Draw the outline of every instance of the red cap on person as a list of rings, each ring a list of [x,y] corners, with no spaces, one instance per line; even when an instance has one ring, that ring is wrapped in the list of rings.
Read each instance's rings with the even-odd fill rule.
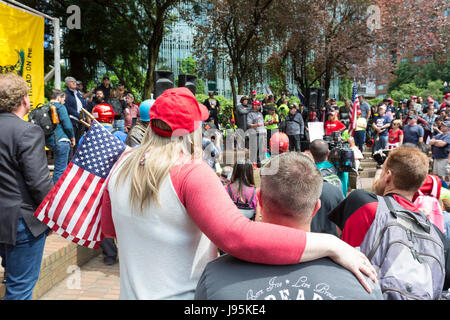
[[[252,93],[252,95],[256,95],[258,93],[254,90],[250,93]]]
[[[362,115],[362,111],[359,109],[357,109],[357,115]]]
[[[417,99],[417,96],[412,96],[411,99]]]
[[[277,149],[279,154],[286,153],[289,147],[289,140],[288,136],[284,133],[280,132],[276,132],[271,138],[269,142],[271,151],[274,153]]]
[[[253,101],[252,105],[262,105],[262,103],[258,100],[254,100],[256,101]]]
[[[450,98],[450,93],[448,93],[445,95],[445,99]]]
[[[191,133],[198,129],[201,125],[201,121],[206,121],[209,117],[209,110],[203,105],[198,103],[195,97],[189,89],[184,87],[169,89],[167,90],[155,100],[150,111],[150,125],[153,131],[157,134],[164,137],[181,136]],[[171,129],[171,131],[166,131],[152,125],[152,120],[158,120],[164,121]]]
[[[105,123],[113,123],[114,119],[115,116],[119,114],[115,113],[113,108],[111,105],[104,103],[97,105],[93,108],[92,113],[95,119],[100,122]]]

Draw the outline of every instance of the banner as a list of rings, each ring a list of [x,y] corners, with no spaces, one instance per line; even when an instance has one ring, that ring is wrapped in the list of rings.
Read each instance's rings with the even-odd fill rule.
[[[44,103],[44,18],[10,6],[0,1],[0,73],[3,74],[11,72],[15,73],[23,77],[26,81],[30,89],[29,95],[32,109],[40,103]]]
[[[318,139],[323,139],[323,138],[325,134],[324,127],[324,123],[322,122],[309,122],[308,121],[309,139],[311,143],[315,140]]]

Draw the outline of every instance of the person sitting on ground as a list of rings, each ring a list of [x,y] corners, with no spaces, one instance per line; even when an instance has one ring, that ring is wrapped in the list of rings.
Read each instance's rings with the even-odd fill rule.
[[[200,123],[210,117],[207,108],[199,104],[190,90],[186,88],[175,88],[167,90],[157,98],[150,111],[150,127],[141,145],[124,153],[111,171],[102,199],[101,214],[101,228],[104,236],[116,238],[121,251],[120,263],[121,299],[133,300],[142,299],[193,299],[198,281],[207,263],[217,257],[217,247],[240,259],[255,263],[285,265],[302,263],[327,256],[352,272],[369,292],[369,285],[363,275],[376,279],[375,271],[365,256],[339,239],[329,235],[312,233],[269,223],[253,222],[243,216],[230,198],[217,176],[202,159],[202,130]]]
[[[316,260],[310,263],[287,266],[264,265],[245,262],[228,255],[224,255],[208,264],[205,269],[196,288],[195,299],[200,300],[351,300],[382,300],[382,295],[380,289],[376,283],[370,283],[372,292],[368,293],[351,273],[327,258]],[[261,178],[261,189],[257,191],[257,196],[263,212],[262,216],[263,222],[281,225],[309,232],[312,218],[321,206],[319,198],[322,188],[322,176],[312,161],[302,153],[290,152],[272,158],[269,164],[262,169]],[[273,166],[277,168],[278,174],[274,175],[269,168]]]
[[[237,161],[234,166],[232,176],[229,184],[224,186],[230,197],[240,210],[243,215],[249,219],[255,221],[255,218],[260,217],[260,210],[256,196],[256,188],[254,176],[254,169],[252,164],[248,161],[242,161],[244,162]]]
[[[390,270],[392,260],[382,268],[383,261],[380,254],[374,255],[374,249],[366,245],[371,243],[372,237],[379,237],[371,234],[371,230],[378,230],[378,226],[382,227],[382,224],[391,211],[407,210],[413,215],[424,216],[412,201],[415,194],[423,184],[427,176],[429,165],[428,157],[417,148],[403,146],[389,152],[389,156],[383,164],[380,176],[375,179],[373,186],[374,194],[363,190],[355,190],[329,214],[329,219],[336,223],[341,239],[355,247],[361,247],[361,251],[367,255],[382,274],[379,279],[383,279],[382,289],[387,299],[399,299],[398,295],[390,290],[388,282],[389,276],[384,274]],[[437,259],[441,265],[442,269],[433,269],[433,275],[430,268],[427,274],[431,276],[426,279],[413,279],[423,283],[408,289],[411,294],[423,289],[427,291],[427,299],[437,299],[442,291],[444,276],[443,262]],[[398,254],[404,260],[403,270],[407,269],[409,273],[419,272],[422,276],[423,265],[416,261],[423,261],[422,258],[413,259],[414,251],[402,249]],[[442,251],[440,258],[443,258],[443,245],[439,235],[440,231],[437,227],[432,228],[430,223],[429,235]],[[403,271],[397,272],[392,269],[394,279],[403,279],[409,275]],[[396,281],[391,283],[392,287],[397,285]],[[389,209],[389,202],[394,209]]]
[[[325,180],[338,187],[341,188],[344,198],[347,194],[349,181],[348,172],[338,172],[334,165],[328,161],[328,159],[330,152],[328,144],[325,140],[317,139],[312,142],[309,150],[312,155],[317,166],[319,170],[322,174]]]

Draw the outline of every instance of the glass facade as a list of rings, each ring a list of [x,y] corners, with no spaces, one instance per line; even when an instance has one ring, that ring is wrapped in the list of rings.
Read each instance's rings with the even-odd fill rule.
[[[180,73],[181,65],[181,61],[186,58],[193,56],[193,43],[195,34],[195,30],[180,18],[170,29],[165,35],[161,46],[157,66],[157,70],[169,70],[173,72],[176,80]],[[207,91],[215,91],[218,95],[223,95],[228,98],[232,98],[232,93],[230,81],[228,75],[230,71],[225,61],[211,61],[208,70],[206,79],[204,79]],[[287,91],[291,94],[297,96],[298,92],[292,74],[288,72],[287,77]],[[329,95],[330,97],[339,99],[339,78],[332,79]],[[257,84],[255,88],[245,88],[245,92],[255,90],[259,93],[266,93],[265,87],[270,81],[267,75],[262,83]],[[262,54],[261,59],[267,58],[271,52],[266,52]],[[177,15],[176,9],[173,13]]]

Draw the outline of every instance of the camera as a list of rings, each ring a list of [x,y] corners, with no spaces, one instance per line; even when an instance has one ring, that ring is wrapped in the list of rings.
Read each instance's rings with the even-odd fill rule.
[[[341,137],[340,132],[333,132],[331,136],[325,136],[324,140],[328,142],[330,151],[329,160],[336,168],[337,172],[351,172],[355,171],[355,166],[354,151],[350,147],[348,143],[343,142]]]
[[[383,165],[383,164],[387,158],[389,154],[390,150],[379,150],[373,154],[373,158],[377,163],[379,166]]]

